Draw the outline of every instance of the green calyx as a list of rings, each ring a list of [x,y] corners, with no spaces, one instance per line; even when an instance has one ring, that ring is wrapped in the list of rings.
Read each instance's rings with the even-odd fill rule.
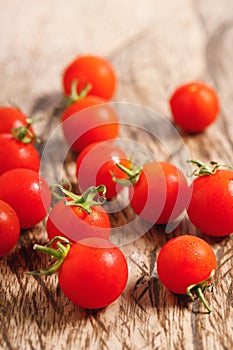
[[[196,295],[201,301],[209,313],[213,312],[212,311],[205,298],[203,293],[205,289],[210,287],[213,286],[213,282],[212,281],[215,274],[215,270],[212,270],[210,276],[206,279],[202,281],[197,284],[190,285],[186,290],[186,294],[194,301],[194,296]]]
[[[124,179],[118,178],[117,179],[113,173],[112,175],[112,179],[117,183],[123,186],[130,186],[134,185],[138,182],[142,169],[142,167],[135,167],[131,169],[129,169],[121,164],[119,163],[115,163],[116,166],[120,169],[126,174],[128,175],[128,178]]]
[[[78,206],[85,210],[88,214],[90,214],[92,210],[91,209],[92,206],[101,205],[106,201],[105,192],[106,194],[106,189],[105,185],[100,185],[96,187],[92,186],[90,187],[81,195],[74,194],[74,193],[65,189],[62,185],[56,184],[52,186],[52,190],[56,189],[54,188],[59,188],[63,193],[71,199],[72,200],[65,200],[65,205],[70,206]],[[101,193],[101,197],[100,194],[97,199],[95,197],[100,193]],[[61,200],[64,197],[60,197]],[[57,194],[56,197],[58,198]]]
[[[78,101],[82,99],[87,96],[87,95],[92,88],[92,86],[91,84],[87,84],[82,90],[79,94],[78,91],[78,80],[76,79],[72,81],[71,87],[71,91],[70,95],[66,97],[66,102],[68,106],[72,105],[73,103]]]
[[[191,163],[197,166],[197,169],[194,170],[191,175],[198,176],[202,176],[211,175],[215,174],[217,170],[221,167],[227,168],[231,170],[233,170],[233,167],[226,165],[222,165],[215,161],[210,161],[205,163],[198,160],[189,160],[186,162]]]
[[[35,140],[35,136],[31,130],[30,129],[31,126],[33,122],[33,120],[29,118],[27,118],[26,121],[27,122],[26,126],[22,126],[14,128],[12,128],[11,132],[14,137],[21,142],[27,144],[31,143]]]
[[[58,271],[62,264],[66,258],[69,252],[71,243],[70,242],[67,238],[60,236],[56,236],[46,245],[44,246],[36,244],[33,247],[34,251],[35,250],[41,251],[48,254],[54,258],[55,262],[47,268],[27,272],[28,275],[50,275]],[[50,246],[56,241],[57,249],[51,248]]]

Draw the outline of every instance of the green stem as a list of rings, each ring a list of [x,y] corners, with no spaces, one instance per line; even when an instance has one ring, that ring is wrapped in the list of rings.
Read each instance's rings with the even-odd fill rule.
[[[67,200],[65,201],[65,205],[70,206],[78,206],[82,208],[89,214],[91,213],[91,207],[94,206],[102,204],[106,201],[105,192],[106,194],[106,189],[105,185],[100,185],[96,187],[92,186],[89,188],[81,195],[74,194],[73,192],[67,190],[62,186],[58,184],[54,185],[53,186],[53,187],[57,187],[67,196],[72,199],[71,201]],[[102,193],[101,198],[100,196],[97,201],[95,198],[98,193]]]
[[[201,301],[205,307],[208,311],[210,314],[212,311],[209,305],[206,300],[202,291],[201,287],[199,287],[196,289],[196,293],[198,297]]]
[[[115,165],[125,173],[129,177],[126,179],[115,178],[114,174],[112,175],[113,181],[120,184],[124,186],[128,186],[135,185],[139,179],[142,169],[142,167],[136,167],[131,170],[119,163],[115,163]]]
[[[197,166],[197,169],[193,171],[194,172],[190,175],[201,176],[212,175],[216,173],[217,170],[221,167],[223,167],[233,170],[233,168],[230,166],[226,165],[222,165],[215,161],[210,161],[205,163],[198,160],[189,160],[186,162],[191,163]]]
[[[28,275],[50,275],[58,271],[61,266],[66,258],[70,250],[70,244],[69,240],[65,238],[60,236],[56,236],[45,246],[40,245],[36,244],[33,247],[33,249],[46,253],[55,258],[56,260],[52,265],[44,269],[41,269],[27,272]],[[57,241],[57,249],[51,248],[49,247],[53,242]]]
[[[27,119],[27,123],[26,126],[19,126],[21,127],[12,128],[11,132],[14,137],[21,142],[27,144],[31,143],[35,140],[35,136],[31,130],[30,129],[31,126],[33,121],[31,120],[33,119]]]
[[[212,311],[205,298],[203,292],[205,289],[213,285],[211,282],[212,281],[215,274],[215,270],[212,270],[208,278],[196,284],[195,284],[188,286],[186,290],[186,294],[193,300],[194,300],[194,294],[196,294],[203,304],[210,314],[211,310]]]
[[[56,259],[60,259],[61,257],[61,252],[53,248],[51,248],[49,247],[36,244],[33,247],[34,250],[37,250],[48,254],[56,258]]]
[[[72,81],[71,87],[71,91],[70,96],[66,97],[66,101],[68,106],[82,99],[87,96],[87,95],[92,88],[92,85],[89,83],[82,89],[80,93],[78,93],[78,80],[76,79]]]

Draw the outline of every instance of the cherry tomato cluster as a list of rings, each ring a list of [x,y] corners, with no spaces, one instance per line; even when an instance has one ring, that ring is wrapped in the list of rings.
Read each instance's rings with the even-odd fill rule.
[[[129,202],[135,214],[151,224],[166,224],[175,220],[186,210],[190,221],[203,233],[214,236],[224,236],[233,233],[233,169],[222,169],[218,163],[212,161],[206,164],[199,161],[192,161],[199,169],[193,173],[197,176],[189,186],[184,173],[172,163],[161,161],[148,162],[140,166],[136,165],[115,142],[120,130],[120,125],[117,114],[109,102],[116,90],[117,80],[114,69],[106,59],[90,55],[78,57],[65,68],[63,75],[64,97],[68,104],[61,116],[61,123],[66,141],[76,153],[76,175],[80,193],[76,194],[57,184],[64,196],[49,210],[51,203],[51,192],[44,178],[39,174],[40,158],[34,146],[35,134],[29,120],[17,109],[2,107],[0,111],[0,210],[0,237],[1,241],[0,256],[7,254],[15,245],[18,239],[20,230],[32,227],[41,221],[49,211],[46,224],[49,242],[46,246],[34,245],[35,249],[50,254],[54,259],[54,263],[46,269],[29,272],[29,274],[51,274],[57,271],[60,286],[66,296],[77,305],[86,308],[99,308],[106,307],[120,296],[126,285],[128,277],[128,268],[127,261],[121,250],[109,241],[111,227],[109,217],[103,206],[103,201],[115,199],[125,186],[129,186]],[[157,272],[162,283],[174,293],[187,294],[193,299],[195,294],[202,300],[208,311],[211,311],[203,295],[203,290],[211,285],[217,266],[215,254],[212,249],[204,240],[192,235],[184,235],[170,240],[162,248],[157,259]],[[171,97],[170,104],[174,122],[188,132],[199,132],[214,122],[219,111],[219,105],[217,95],[213,89],[200,82],[193,82],[178,88]]]
[[[36,137],[32,125],[32,121],[25,116],[21,111],[15,108],[2,106],[0,109],[0,196],[1,203],[0,222],[0,237],[1,241],[0,250],[0,256],[6,255],[17,243],[21,229],[27,229],[36,225],[45,217],[50,206],[51,200],[51,195],[49,187],[45,179],[39,174],[40,162],[40,157],[34,145]]]
[[[0,107],[0,114],[0,219],[0,255],[4,256],[12,250],[18,241],[20,230],[31,228],[37,224],[49,214],[46,221],[46,227],[50,243],[45,247],[36,246],[38,250],[46,251],[56,259],[55,263],[48,269],[39,273],[49,274],[59,270],[58,277],[61,288],[71,301],[84,308],[102,308],[113,302],[123,291],[128,279],[128,267],[126,259],[121,250],[110,242],[110,222],[109,217],[102,205],[102,200],[105,200],[106,187],[102,183],[97,186],[90,185],[83,193],[78,195],[58,185],[66,197],[61,199],[49,210],[51,203],[51,191],[45,179],[39,174],[40,166],[40,157],[34,145],[36,137],[30,121],[22,112],[15,108],[9,107]],[[77,151],[81,150],[92,142],[98,142],[117,137],[119,130],[118,118],[114,110],[105,103],[112,97],[115,90],[116,80],[115,72],[109,62],[103,58],[91,56],[83,56],[74,61],[64,72],[64,93],[67,103],[67,107],[61,117],[64,133],[71,146]],[[87,118],[75,119],[74,124],[72,118],[73,114],[92,106],[105,104],[97,113],[89,114]]]

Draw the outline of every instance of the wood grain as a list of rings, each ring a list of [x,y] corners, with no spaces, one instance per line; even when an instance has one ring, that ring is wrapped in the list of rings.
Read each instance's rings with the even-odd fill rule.
[[[142,3],[121,0],[108,2],[101,0],[91,2],[55,0],[44,1],[26,0],[22,2],[1,0],[0,29],[0,104],[18,104],[28,115],[43,119],[36,127],[42,141],[38,148],[41,154],[54,129],[59,125],[59,118],[64,107],[61,86],[61,75],[64,67],[78,54],[88,52],[106,56],[114,65],[119,79],[117,92],[114,101],[134,104],[127,112],[134,111],[136,105],[152,109],[163,115],[165,122],[157,124],[157,113],[151,123],[148,118],[137,116],[136,121],[145,129],[159,130],[158,135],[165,135],[166,145],[144,131],[129,127],[122,130],[122,137],[128,137],[144,145],[156,158],[171,159],[183,164],[183,144],[187,149],[191,157],[206,161],[211,159],[232,164],[233,136],[232,116],[233,112],[233,4],[231,0],[193,1],[189,0],[159,1],[146,0]],[[57,276],[39,277],[26,276],[24,272],[46,265],[47,260],[45,256],[32,250],[34,242],[45,243],[47,239],[44,221],[32,229],[22,232],[16,248],[6,257],[0,259],[0,349],[42,350],[59,349],[123,350],[160,349],[178,350],[233,349],[233,323],[232,312],[233,302],[232,237],[217,239],[208,237],[195,230],[185,216],[181,223],[170,232],[165,233],[166,227],[160,226],[147,228],[138,222],[129,229],[128,236],[132,235],[132,242],[120,246],[127,258],[130,270],[130,279],[122,296],[106,309],[98,311],[86,311],[75,306],[63,296],[57,281]],[[211,244],[217,256],[219,267],[213,292],[207,291],[206,296],[214,311],[209,316],[197,299],[192,305],[186,298],[175,296],[162,286],[156,275],[156,258],[162,245],[170,238],[185,233],[196,234]],[[192,79],[202,79],[217,88],[221,103],[221,112],[217,122],[202,134],[191,136],[181,132],[179,139],[166,127],[170,119],[168,100],[176,85]],[[111,219],[112,226],[116,228],[135,219],[132,210],[128,205],[122,212],[120,204],[116,202],[110,204],[112,210]],[[49,181],[58,178],[59,147],[56,148],[44,172]],[[76,186],[74,174],[75,155],[70,152],[65,161],[64,174]],[[135,233],[141,229],[148,232],[135,240]]]

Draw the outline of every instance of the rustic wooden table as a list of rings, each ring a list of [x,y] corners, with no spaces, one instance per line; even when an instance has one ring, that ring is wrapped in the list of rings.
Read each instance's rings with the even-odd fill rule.
[[[42,140],[40,147],[41,152],[53,130],[58,124],[62,106],[61,75],[64,67],[78,54],[93,53],[107,57],[115,67],[119,81],[114,101],[122,101],[149,107],[163,115],[164,119],[154,112],[157,136],[172,155],[179,145],[184,145],[176,153],[176,162],[183,162],[182,150],[186,148],[190,156],[205,161],[212,159],[232,165],[233,105],[233,0],[182,0],[164,1],[146,0],[142,2],[117,0],[109,1],[52,0],[44,1],[27,0],[21,1],[14,0],[8,1],[1,0],[0,25],[0,104],[17,104],[28,115],[43,119],[35,127]],[[153,227],[138,239],[134,239],[121,247],[127,258],[130,269],[130,279],[122,296],[106,309],[99,311],[86,311],[75,306],[62,294],[57,282],[57,276],[46,277],[33,277],[25,275],[26,271],[46,265],[46,259],[42,254],[31,251],[33,243],[47,241],[44,222],[22,233],[18,244],[14,251],[6,257],[0,259],[0,323],[1,327],[0,348],[12,350],[87,349],[95,350],[183,349],[192,350],[233,348],[232,237],[213,239],[197,232],[185,216],[181,223],[168,234],[165,227]],[[177,297],[163,287],[155,275],[155,260],[162,245],[170,238],[185,233],[198,235],[211,244],[217,256],[219,267],[213,292],[205,295],[214,311],[208,315],[198,300],[188,304],[185,299]],[[216,123],[203,133],[193,136],[182,133],[180,137],[164,133],[167,124],[159,123],[171,120],[168,99],[176,85],[193,79],[199,79],[211,84],[218,92],[221,104],[221,112]],[[151,151],[158,158],[163,158],[163,148],[141,131],[126,129],[124,136],[132,137]],[[127,223],[133,214],[128,207],[113,215],[112,224],[116,226]],[[56,162],[59,157],[59,149],[57,149],[46,172],[47,176],[52,178],[57,174]],[[74,182],[74,160],[71,156],[66,163],[66,176]],[[144,128],[153,130],[153,117],[149,124],[139,116],[138,122]],[[132,114],[137,107],[133,106],[125,109]]]

